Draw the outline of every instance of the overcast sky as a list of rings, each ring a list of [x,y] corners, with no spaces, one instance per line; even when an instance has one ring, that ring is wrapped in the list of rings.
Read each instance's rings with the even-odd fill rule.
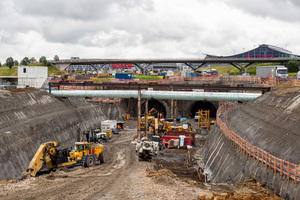
[[[176,0],[35,0],[9,0],[0,2],[0,60],[2,64],[10,56],[19,61],[25,57],[34,57],[38,59],[42,56],[46,56],[49,61],[57,54],[61,59],[76,56],[83,58],[203,58],[205,53],[219,55],[230,55],[252,49],[260,44],[269,44],[285,48],[300,56],[300,0],[294,0]]]

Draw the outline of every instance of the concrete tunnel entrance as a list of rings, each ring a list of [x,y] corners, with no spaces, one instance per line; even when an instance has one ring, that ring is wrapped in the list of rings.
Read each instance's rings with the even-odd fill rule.
[[[189,115],[190,114],[193,119],[194,117],[196,112],[197,112],[202,109],[203,110],[210,110],[210,117],[215,118],[216,116],[217,109],[216,108],[211,102],[205,101],[198,101],[194,103],[191,107],[190,111]]]
[[[153,108],[155,108],[158,113],[163,113],[163,115],[166,119],[167,116],[165,115],[167,114],[165,106],[159,101],[154,99],[149,99],[148,102],[148,111],[149,111]],[[145,102],[144,102],[141,109],[142,115],[144,115],[145,111]]]

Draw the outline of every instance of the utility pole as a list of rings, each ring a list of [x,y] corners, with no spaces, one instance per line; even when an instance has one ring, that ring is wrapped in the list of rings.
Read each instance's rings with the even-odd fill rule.
[[[145,136],[147,139],[147,134],[148,120],[148,99],[146,99],[145,106],[145,116],[144,114],[145,118],[145,131],[144,134],[145,132]]]
[[[174,119],[174,101],[172,98],[171,103],[171,119],[175,120]],[[171,91],[173,91],[173,87],[171,85]]]
[[[177,101],[176,99],[174,103],[175,103],[174,117],[177,118],[177,111],[178,113],[177,106]]]
[[[80,132],[80,127],[78,123],[77,126],[77,142],[80,142],[81,135]]]
[[[138,122],[137,129],[137,139],[140,140],[141,138],[141,131],[140,127],[141,119],[141,91],[139,86],[138,91],[138,118],[137,122],[138,120],[137,124]]]

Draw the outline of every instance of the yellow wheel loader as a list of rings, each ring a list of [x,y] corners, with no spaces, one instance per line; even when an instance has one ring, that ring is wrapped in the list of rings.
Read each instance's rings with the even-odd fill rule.
[[[30,176],[36,176],[37,172],[43,167],[50,169],[68,166],[79,164],[88,167],[95,165],[96,161],[100,161],[100,163],[104,163],[103,149],[102,145],[97,146],[93,146],[93,143],[85,142],[75,142],[75,149],[67,149],[69,148],[61,149],[57,149],[58,143],[54,141],[41,144],[35,155],[31,161],[29,165],[28,170]]]

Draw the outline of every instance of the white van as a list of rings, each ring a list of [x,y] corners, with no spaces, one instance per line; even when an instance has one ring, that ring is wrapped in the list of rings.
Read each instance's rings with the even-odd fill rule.
[[[300,71],[298,71],[297,75],[297,79],[300,79]]]

